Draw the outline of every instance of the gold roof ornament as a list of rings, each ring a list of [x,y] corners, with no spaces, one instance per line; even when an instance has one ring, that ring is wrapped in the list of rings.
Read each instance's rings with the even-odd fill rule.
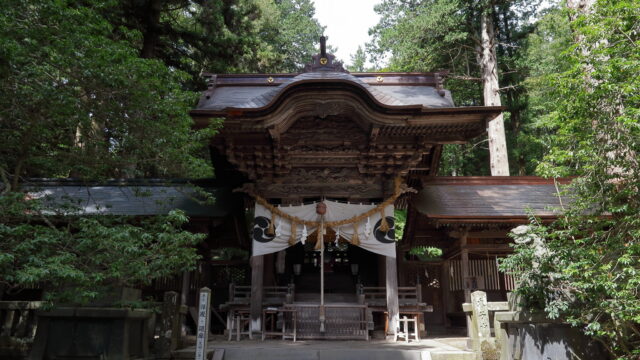
[[[335,72],[348,73],[348,71],[344,69],[342,62],[336,60],[334,55],[327,52],[326,45],[326,37],[321,35],[320,40],[320,52],[312,56],[312,60],[311,63],[305,65],[304,72]]]

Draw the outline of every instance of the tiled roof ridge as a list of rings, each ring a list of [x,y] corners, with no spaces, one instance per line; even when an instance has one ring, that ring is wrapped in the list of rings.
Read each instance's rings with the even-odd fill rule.
[[[305,72],[286,80],[274,89],[253,98],[244,103],[237,106],[237,108],[253,108],[266,106],[281,92],[287,87],[295,83],[306,80],[316,80],[323,79],[349,81],[354,83],[366,90],[374,98],[378,101],[395,106],[412,105],[417,104],[409,104],[398,99],[390,95],[385,94],[358,78],[348,73],[320,72]],[[331,76],[326,76],[331,73]]]

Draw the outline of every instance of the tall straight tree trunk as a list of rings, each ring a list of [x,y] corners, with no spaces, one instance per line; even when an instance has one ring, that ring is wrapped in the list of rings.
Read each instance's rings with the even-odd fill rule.
[[[481,75],[483,83],[484,106],[501,106],[497,68],[497,58],[496,54],[494,26],[492,17],[493,5],[489,4],[489,8],[482,12],[481,29],[481,54],[480,61]],[[487,130],[489,142],[490,158],[490,168],[492,176],[509,176],[509,167],[504,124],[503,115],[501,114],[489,122]]]
[[[156,54],[156,49],[160,35],[159,33],[160,29],[160,20],[162,9],[162,1],[158,0],[149,0],[146,4],[146,13],[143,19],[144,26],[143,35],[143,45],[140,54],[141,58],[155,58]]]

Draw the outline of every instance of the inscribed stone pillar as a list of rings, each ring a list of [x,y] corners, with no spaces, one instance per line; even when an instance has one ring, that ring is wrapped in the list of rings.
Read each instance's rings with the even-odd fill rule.
[[[207,345],[210,328],[210,313],[211,291],[208,287],[203,287],[200,291],[198,298],[198,315],[196,320],[197,322],[197,330],[195,358],[197,360],[207,360]]]
[[[398,290],[397,267],[396,258],[386,257],[386,288],[387,308],[389,319],[389,329],[394,335],[397,331],[398,327],[399,313]]]
[[[482,291],[475,291],[471,294],[472,316],[471,336],[473,343],[473,349],[477,354],[481,349],[482,342],[490,339],[491,335],[487,298],[486,293]]]
[[[263,297],[263,280],[264,256],[253,256],[251,259],[251,266],[252,270],[251,283],[250,311],[251,321],[251,332],[261,332],[261,326],[262,305]]]

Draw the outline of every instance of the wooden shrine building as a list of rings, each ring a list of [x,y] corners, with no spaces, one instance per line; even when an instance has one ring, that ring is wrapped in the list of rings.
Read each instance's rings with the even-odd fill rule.
[[[197,127],[205,127],[214,119],[222,118],[224,123],[209,145],[216,178],[194,182],[216,197],[216,205],[204,205],[192,199],[198,197],[187,180],[120,180],[87,186],[69,179],[33,181],[32,196],[48,196],[52,202],[76,197],[84,215],[154,216],[179,207],[191,217],[186,230],[207,234],[197,249],[202,258],[196,269],[172,278],[154,280],[153,285],[140,289],[142,296],[160,300],[167,291],[179,292],[180,303],[188,307],[186,326],[195,327],[198,288],[206,286],[213,290],[211,330],[233,334],[260,332],[269,324],[295,322],[298,338],[344,339],[396,334],[408,317],[424,333],[444,333],[466,326],[462,305],[474,290],[485,290],[489,301],[505,301],[507,292],[516,286],[515,280],[498,270],[498,259],[512,252],[508,233],[534,215],[543,221],[552,221],[565,200],[560,197],[558,182],[534,177],[438,177],[443,144],[462,144],[486,133],[487,124],[504,110],[494,106],[456,106],[450,92],[443,87],[447,72],[417,73],[350,73],[326,51],[322,40],[320,50],[300,74],[207,74],[208,86],[191,114]],[[41,299],[43,289],[28,289],[19,298],[0,293],[0,300]],[[407,210],[403,236],[397,236],[394,209]],[[430,258],[414,250],[423,246],[442,249],[442,256]]]
[[[227,305],[247,305],[253,330],[259,330],[262,310],[269,305],[269,296],[281,297],[286,302],[316,306],[332,303],[362,305],[379,312],[366,320],[376,328],[386,317],[388,332],[395,331],[407,291],[414,291],[416,304],[425,303],[426,307],[410,308],[423,314],[427,328],[457,325],[461,316],[461,304],[473,289],[489,289],[492,298],[503,299],[514,281],[498,273],[495,259],[510,252],[507,234],[510,229],[527,221],[527,207],[537,215],[554,216],[547,208],[558,203],[554,184],[538,178],[436,178],[443,144],[467,142],[485,133],[488,122],[501,113],[502,107],[484,106],[457,107],[443,84],[446,72],[418,73],[350,73],[326,51],[323,41],[320,51],[300,74],[207,74],[208,88],[191,114],[198,126],[205,127],[212,118],[224,118],[224,125],[210,143],[219,184],[246,192],[246,210],[251,212],[258,197],[267,209],[264,228],[253,227],[253,247],[271,240],[266,238],[267,227],[278,228],[283,218],[290,223],[293,241],[281,251],[252,256],[250,281],[232,285]],[[395,207],[409,210],[403,239],[398,239],[394,257],[381,255],[354,246],[355,242],[341,237],[343,229],[319,226],[323,234],[310,232],[306,244],[301,219],[286,212],[287,208],[325,201],[353,204],[379,204],[393,197]],[[425,261],[407,253],[416,246],[437,246],[445,251],[441,259]],[[396,193],[398,180],[418,193]],[[309,337],[331,337],[311,331]],[[369,218],[362,218],[360,226],[368,226]],[[319,325],[308,319],[310,328]]]

